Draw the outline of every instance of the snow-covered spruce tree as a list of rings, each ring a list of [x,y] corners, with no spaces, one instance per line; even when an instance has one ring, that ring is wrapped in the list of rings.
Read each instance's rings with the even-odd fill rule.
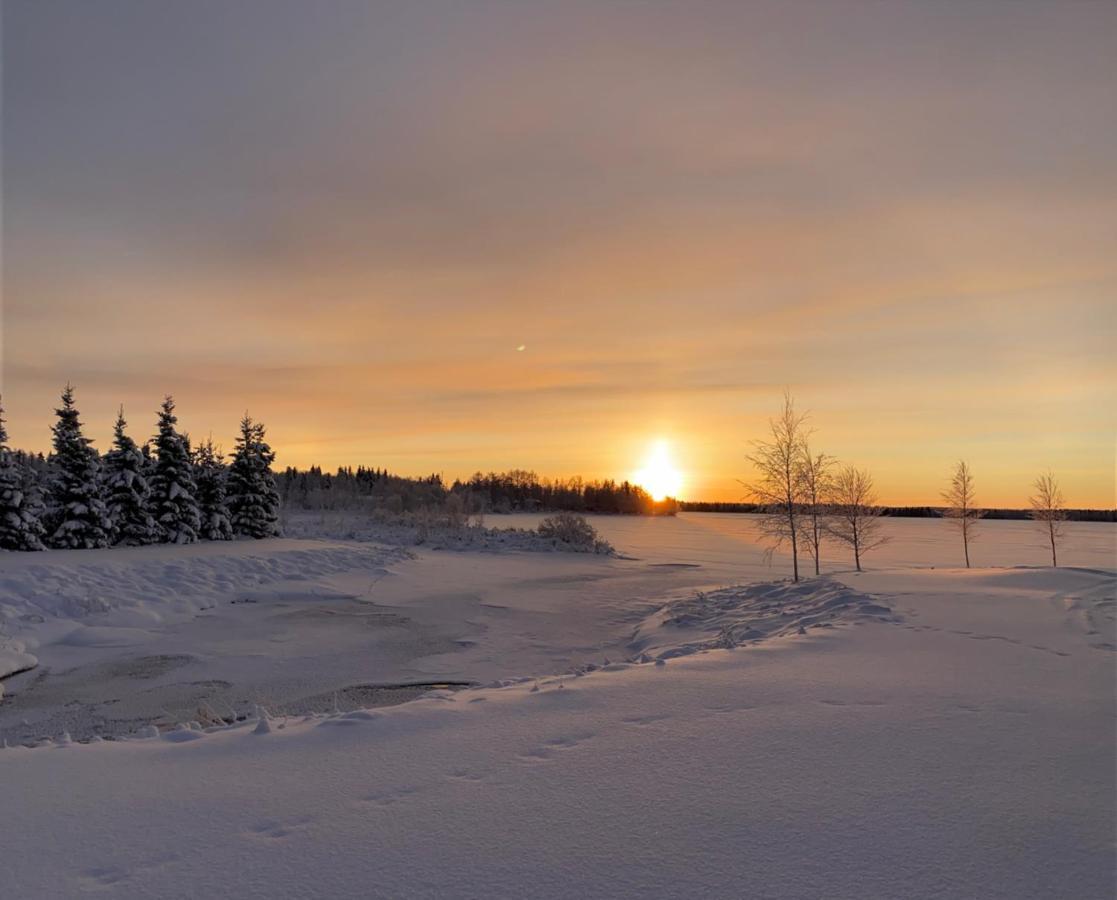
[[[225,485],[226,471],[222,454],[210,438],[194,450],[193,456],[197,496],[201,520],[200,535],[204,540],[232,540],[233,534],[227,506]]]
[[[264,439],[265,427],[255,422],[246,414],[241,422],[241,432],[237,439],[226,483],[229,510],[234,533],[258,539],[275,536],[280,532],[278,522],[280,501],[271,467],[275,454]]]
[[[143,461],[143,472],[149,484],[154,474],[156,463],[156,459],[153,452],[150,440],[148,439],[140,449]]]
[[[2,404],[0,402],[0,550],[32,551],[44,549],[40,506],[31,491],[27,490],[27,483],[31,480],[14,454],[8,447]]]
[[[100,460],[89,439],[82,434],[79,412],[74,406],[73,389],[68,383],[61,396],[62,404],[56,411],[58,420],[53,427],[53,448],[48,498],[48,544],[60,548],[99,548],[108,546],[111,535],[111,523],[104,499],[100,477]]]
[[[15,452],[16,464],[22,477],[23,501],[28,519],[37,521],[41,539],[45,548],[47,539],[46,530],[48,514],[45,499],[46,489],[49,482],[49,462],[40,452],[37,456],[20,452]]]
[[[126,422],[121,408],[114,426],[114,440],[112,449],[104,455],[102,471],[107,503],[112,524],[112,538],[115,543],[127,545],[144,545],[159,542],[160,531],[149,510],[150,490],[146,477],[144,456],[134,440],[125,433]]]
[[[156,457],[153,473],[150,479],[151,496],[150,507],[164,542],[183,544],[197,541],[200,524],[200,520],[192,463],[186,441],[176,430],[177,418],[174,414],[175,405],[172,397],[167,395],[158,414],[158,430],[153,439]]]

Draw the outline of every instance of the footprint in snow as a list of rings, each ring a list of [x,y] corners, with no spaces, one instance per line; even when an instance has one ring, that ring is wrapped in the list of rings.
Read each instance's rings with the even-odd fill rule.
[[[557,749],[569,749],[585,742],[593,738],[595,734],[589,733],[584,733],[579,735],[561,736],[545,742],[545,746]]]
[[[447,773],[446,777],[458,781],[472,783],[479,783],[484,781],[484,776],[475,772],[465,769],[456,769]]]
[[[280,840],[288,837],[293,834],[304,830],[314,821],[313,817],[305,816],[285,820],[273,819],[263,821],[243,832],[242,836],[251,839]]]
[[[722,715],[749,711],[756,708],[754,704],[742,703],[735,705],[722,705],[705,707],[706,711],[718,715]]]
[[[114,865],[93,867],[80,872],[77,876],[77,880],[83,891],[98,891],[110,889],[131,880],[134,875],[141,872],[160,869],[179,858],[176,854],[171,853],[151,860],[145,863],[139,863],[132,869]]]
[[[1020,645],[1021,641],[1003,636],[990,634],[972,634],[969,639],[984,641],[1000,641],[1016,645]]]
[[[863,707],[872,708],[883,707],[887,705],[886,701],[876,700],[845,700],[833,698],[825,698],[817,701],[825,705],[836,707]]]
[[[520,760],[530,763],[548,762],[553,756],[555,752],[571,749],[588,741],[595,736],[591,732],[579,735],[562,736],[547,741],[542,745],[518,755]]]
[[[649,714],[649,715],[629,717],[622,720],[624,724],[642,727],[672,718],[665,714]],[[726,708],[723,710],[719,709],[718,711],[730,711]]]
[[[380,807],[388,807],[396,804],[419,792],[420,788],[416,786],[407,786],[396,789],[369,793],[360,799],[362,804]]]
[[[77,877],[86,889],[95,889],[108,888],[126,881],[131,878],[132,874],[129,870],[116,866],[108,866],[104,867],[96,867],[85,870]]]

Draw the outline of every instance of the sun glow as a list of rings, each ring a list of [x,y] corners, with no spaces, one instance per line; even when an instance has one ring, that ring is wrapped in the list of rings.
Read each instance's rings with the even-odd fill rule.
[[[654,444],[642,467],[633,477],[634,482],[647,490],[655,501],[660,501],[667,497],[676,497],[682,485],[682,475],[673,462],[668,442],[661,440]]]

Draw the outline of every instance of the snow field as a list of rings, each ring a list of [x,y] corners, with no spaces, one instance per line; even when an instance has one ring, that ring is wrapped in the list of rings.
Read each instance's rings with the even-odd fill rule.
[[[342,542],[274,542],[39,554],[40,572],[23,563],[0,569],[0,599],[10,640],[34,641],[48,675],[36,686],[15,675],[0,711],[35,696],[78,697],[81,678],[92,704],[108,686],[161,685],[161,666],[235,680],[251,661],[276,685],[292,667],[351,682],[358,673],[478,681],[490,686],[432,691],[404,705],[289,716],[267,701],[239,725],[213,727],[183,718],[175,729],[142,728],[131,739],[77,743],[68,732],[36,747],[0,751],[0,841],[5,849],[5,886],[14,896],[485,897],[682,896],[781,898],[1108,898],[1114,895],[1116,572],[1104,562],[1104,536],[1075,568],[914,569],[909,557],[939,545],[908,542],[861,576],[845,572],[795,585],[779,581],[728,523],[682,518],[655,533],[645,522],[617,522],[638,540],[611,539],[635,559],[544,554],[400,552]],[[1011,557],[1015,544],[995,537],[1023,533],[987,528],[985,549]],[[231,636],[240,656],[230,661],[213,650]]]

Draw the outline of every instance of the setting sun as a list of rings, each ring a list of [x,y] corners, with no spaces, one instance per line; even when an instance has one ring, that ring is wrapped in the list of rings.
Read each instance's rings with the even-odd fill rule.
[[[633,477],[634,481],[649,492],[654,500],[659,501],[667,497],[677,497],[682,484],[682,475],[672,460],[669,443],[661,440],[654,444],[642,467]]]

